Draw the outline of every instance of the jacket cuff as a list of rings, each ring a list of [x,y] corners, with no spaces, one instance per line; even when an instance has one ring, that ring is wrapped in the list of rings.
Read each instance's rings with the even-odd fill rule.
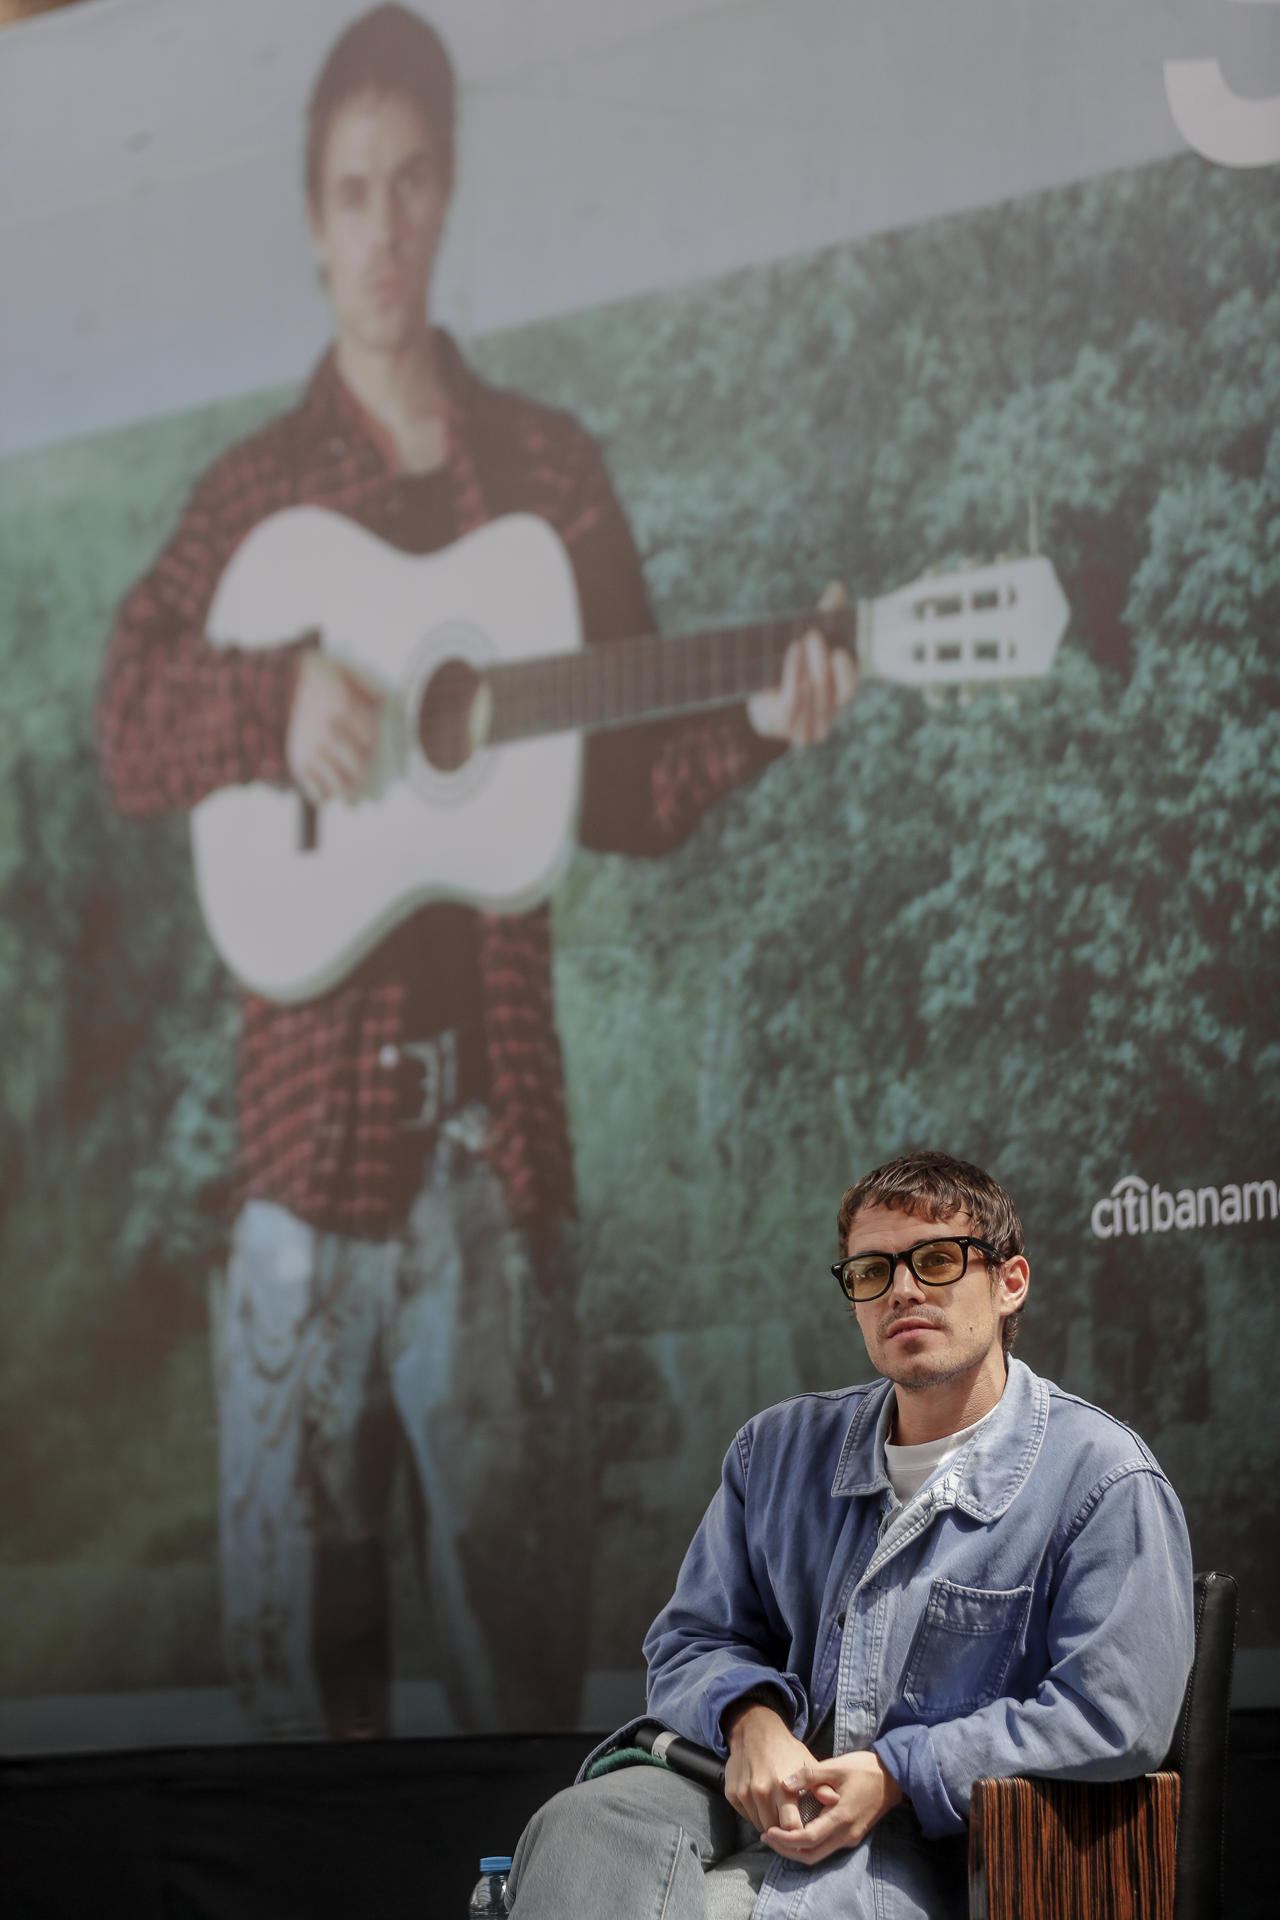
[[[724,1724],[727,1716],[754,1705],[760,1705],[768,1708],[779,1716],[789,1728],[793,1728],[793,1713],[791,1701],[784,1688],[780,1684],[762,1683],[754,1686],[744,1693],[729,1701],[720,1711],[719,1719],[722,1736],[728,1739],[724,1732]]]
[[[764,1696],[763,1703],[772,1706],[791,1732],[807,1712],[807,1701],[799,1682],[793,1678],[755,1666],[736,1674],[724,1674],[709,1690],[702,1707],[703,1723],[700,1738],[722,1757],[727,1757],[728,1747],[722,1728],[723,1715],[731,1707],[760,1694]]]
[[[872,1750],[895,1780],[911,1804],[922,1831],[929,1838],[938,1838],[965,1831],[968,1812],[954,1806],[933,1758],[927,1729],[922,1727],[900,1727],[882,1735],[872,1743]]]

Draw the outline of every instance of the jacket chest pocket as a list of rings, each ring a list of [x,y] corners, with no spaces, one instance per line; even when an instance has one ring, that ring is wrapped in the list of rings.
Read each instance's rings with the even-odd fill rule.
[[[960,1586],[941,1577],[932,1581],[927,1605],[911,1644],[904,1673],[903,1698],[912,1712],[925,1722],[953,1718],[984,1707],[1000,1696],[1009,1666],[1026,1621],[1032,1597],[1032,1587],[993,1591]]]

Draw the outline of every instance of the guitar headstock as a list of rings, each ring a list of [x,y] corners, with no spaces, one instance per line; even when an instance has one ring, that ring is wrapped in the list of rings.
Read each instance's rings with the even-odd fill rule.
[[[857,653],[860,666],[870,676],[924,688],[1010,682],[1044,676],[1049,671],[1069,618],[1070,609],[1051,562],[1045,556],[1032,556],[926,576],[859,608]]]

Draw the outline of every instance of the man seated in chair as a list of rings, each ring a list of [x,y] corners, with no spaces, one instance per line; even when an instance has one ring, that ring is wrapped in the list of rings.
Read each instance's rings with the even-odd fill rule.
[[[837,1276],[881,1382],[796,1397],[753,1418],[736,1436],[671,1598],[646,1637],[649,1718],[726,1758],[725,1796],[657,1765],[616,1768],[566,1790],[535,1815],[517,1850],[508,1894],[518,1920],[899,1920],[966,1912],[966,1826],[973,1779],[1020,1774],[1105,1782],[1158,1767],[1173,1733],[1193,1652],[1192,1571],[1185,1521],[1173,1490],[1144,1442],[1117,1420],[1036,1375],[1009,1354],[1030,1281],[1022,1228],[1009,1194],[982,1170],[944,1154],[919,1151],[874,1170],[846,1192],[839,1208]],[[629,1745],[636,1722],[601,1751]]]

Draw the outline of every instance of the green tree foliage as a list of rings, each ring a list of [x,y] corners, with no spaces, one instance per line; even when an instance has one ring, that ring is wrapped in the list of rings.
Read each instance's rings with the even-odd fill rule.
[[[1276,952],[1280,745],[1277,691],[1280,363],[1280,224],[1269,184],[1183,160],[650,300],[493,346],[503,376],[579,406],[604,437],[639,528],[666,627],[807,603],[833,575],[875,594],[933,565],[1025,548],[1031,531],[1056,562],[1074,614],[1051,678],[1011,696],[993,690],[934,706],[894,688],[868,686],[824,750],[792,758],[712,817],[683,853],[646,870],[582,861],[558,914],[561,992],[589,1236],[625,1272],[637,1323],[715,1326],[783,1316],[795,1384],[831,1385],[857,1371],[822,1287],[836,1197],[853,1173],[911,1142],[943,1143],[999,1170],[1024,1207],[1040,1278],[1023,1339],[1029,1359],[1140,1423],[1175,1473],[1193,1516],[1200,1555],[1257,1575],[1249,1633],[1266,1639],[1264,1543],[1219,1501],[1230,1431],[1253,1443],[1246,1364],[1225,1333],[1247,1300],[1274,1338],[1278,1314],[1257,1292],[1277,1227],[1100,1244],[1088,1231],[1089,1204],[1129,1170],[1169,1186],[1272,1176],[1278,1114]]]
[[[167,536],[189,484],[217,453],[280,406],[275,394],[16,458],[0,467],[0,633],[8,725],[0,780],[0,1014],[6,1039],[0,1126],[3,1202],[0,1253],[7,1329],[0,1372],[0,1498],[8,1516],[4,1558],[16,1563],[64,1558],[132,1564],[212,1545],[207,1364],[201,1355],[206,1271],[222,1247],[233,1144],[230,1071],[234,1004],[204,936],[191,884],[185,822],[174,819],[139,828],[116,818],[98,774],[92,717],[99,668],[115,605]]]

